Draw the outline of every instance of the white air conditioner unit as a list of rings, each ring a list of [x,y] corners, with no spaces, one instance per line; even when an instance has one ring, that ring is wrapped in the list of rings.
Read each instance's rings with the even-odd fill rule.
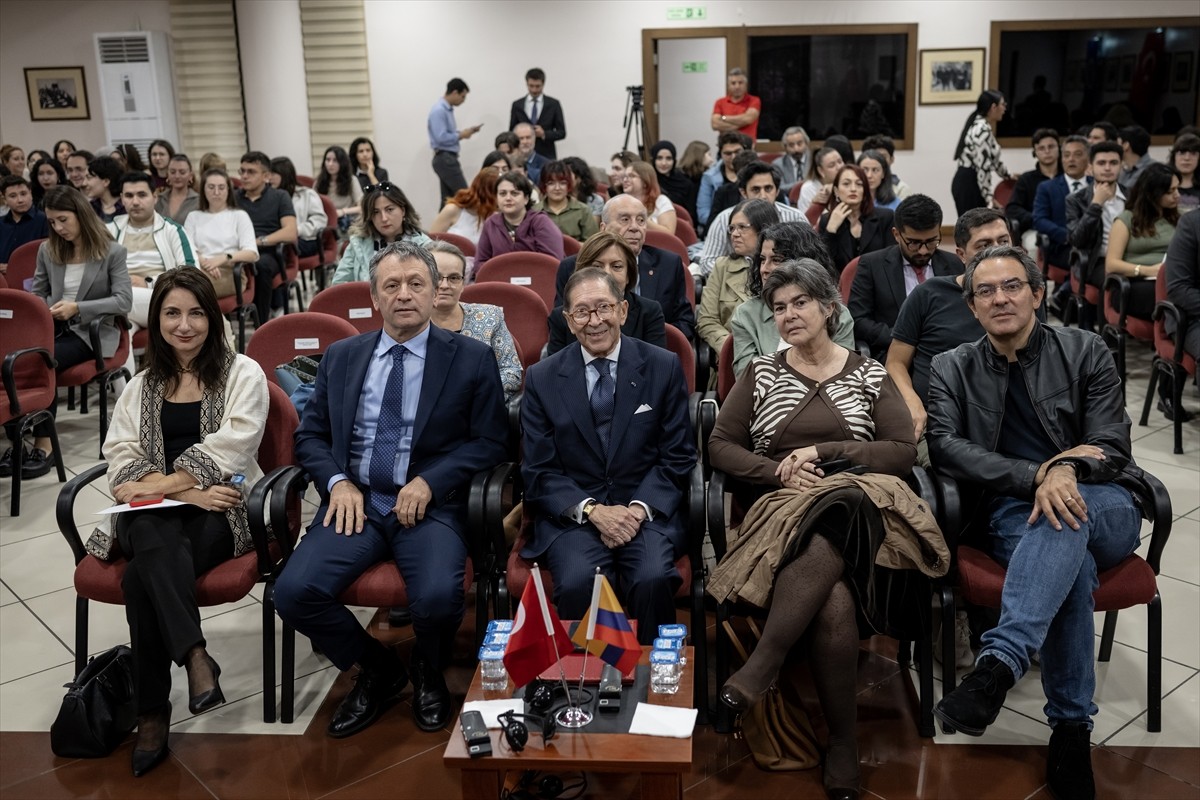
[[[107,138],[110,145],[133,144],[148,163],[148,149],[151,142],[161,138],[178,145],[178,130],[167,34],[163,32],[96,33],[95,39]]]

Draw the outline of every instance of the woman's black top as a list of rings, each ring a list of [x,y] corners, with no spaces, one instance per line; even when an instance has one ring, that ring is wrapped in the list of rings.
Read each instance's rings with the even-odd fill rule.
[[[163,435],[167,475],[173,473],[175,460],[189,448],[201,442],[201,401],[177,403],[164,400],[160,419]]]

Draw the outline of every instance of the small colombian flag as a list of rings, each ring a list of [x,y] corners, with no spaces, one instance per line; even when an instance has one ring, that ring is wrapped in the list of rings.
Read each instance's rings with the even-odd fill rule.
[[[641,647],[622,608],[605,576],[597,571],[594,584],[591,605],[575,631],[572,641],[617,669],[623,674],[629,673],[640,659]]]

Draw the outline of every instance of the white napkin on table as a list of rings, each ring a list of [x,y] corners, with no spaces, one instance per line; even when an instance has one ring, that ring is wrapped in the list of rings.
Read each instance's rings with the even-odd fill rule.
[[[683,708],[639,702],[635,710],[629,732],[633,734],[675,738],[689,738],[693,732],[698,713],[696,708]]]

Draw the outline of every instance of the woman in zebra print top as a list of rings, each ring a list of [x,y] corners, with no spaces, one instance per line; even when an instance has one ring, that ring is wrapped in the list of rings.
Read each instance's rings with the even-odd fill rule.
[[[839,294],[826,267],[811,259],[800,259],[777,266],[764,283],[762,293],[788,349],[755,357],[724,403],[709,443],[712,464],[749,490],[735,493],[747,509],[751,499],[781,488],[804,489],[817,486],[825,474],[818,464],[844,458],[873,472],[901,476],[909,473],[917,453],[908,408],[881,364],[836,344],[832,338],[838,319]],[[842,505],[816,502],[794,530],[794,537],[777,566],[762,560],[748,570],[744,584],[771,580],[769,613],[762,637],[749,660],[722,687],[720,699],[739,713],[752,707],[774,682],[787,654],[803,636],[810,646],[810,666],[830,732],[823,779],[831,797],[856,797],[859,786],[858,755],[855,735],[857,654],[860,636],[890,629],[897,614],[910,614],[909,604],[895,602],[898,596],[921,597],[907,586],[909,570],[890,570],[873,563],[883,539],[877,508],[859,487],[848,487]],[[741,573],[729,557],[712,573],[715,582]],[[738,531],[737,547],[759,535],[779,535],[764,527]]]
[[[958,165],[951,187],[957,210],[960,216],[970,209],[993,206],[994,201],[992,189],[993,173],[997,174],[1003,179],[1011,176],[1001,160],[1001,149],[994,132],[997,124],[1004,116],[1007,106],[1004,96],[998,91],[984,90],[979,97],[976,110],[969,116],[960,135],[954,155]]]

